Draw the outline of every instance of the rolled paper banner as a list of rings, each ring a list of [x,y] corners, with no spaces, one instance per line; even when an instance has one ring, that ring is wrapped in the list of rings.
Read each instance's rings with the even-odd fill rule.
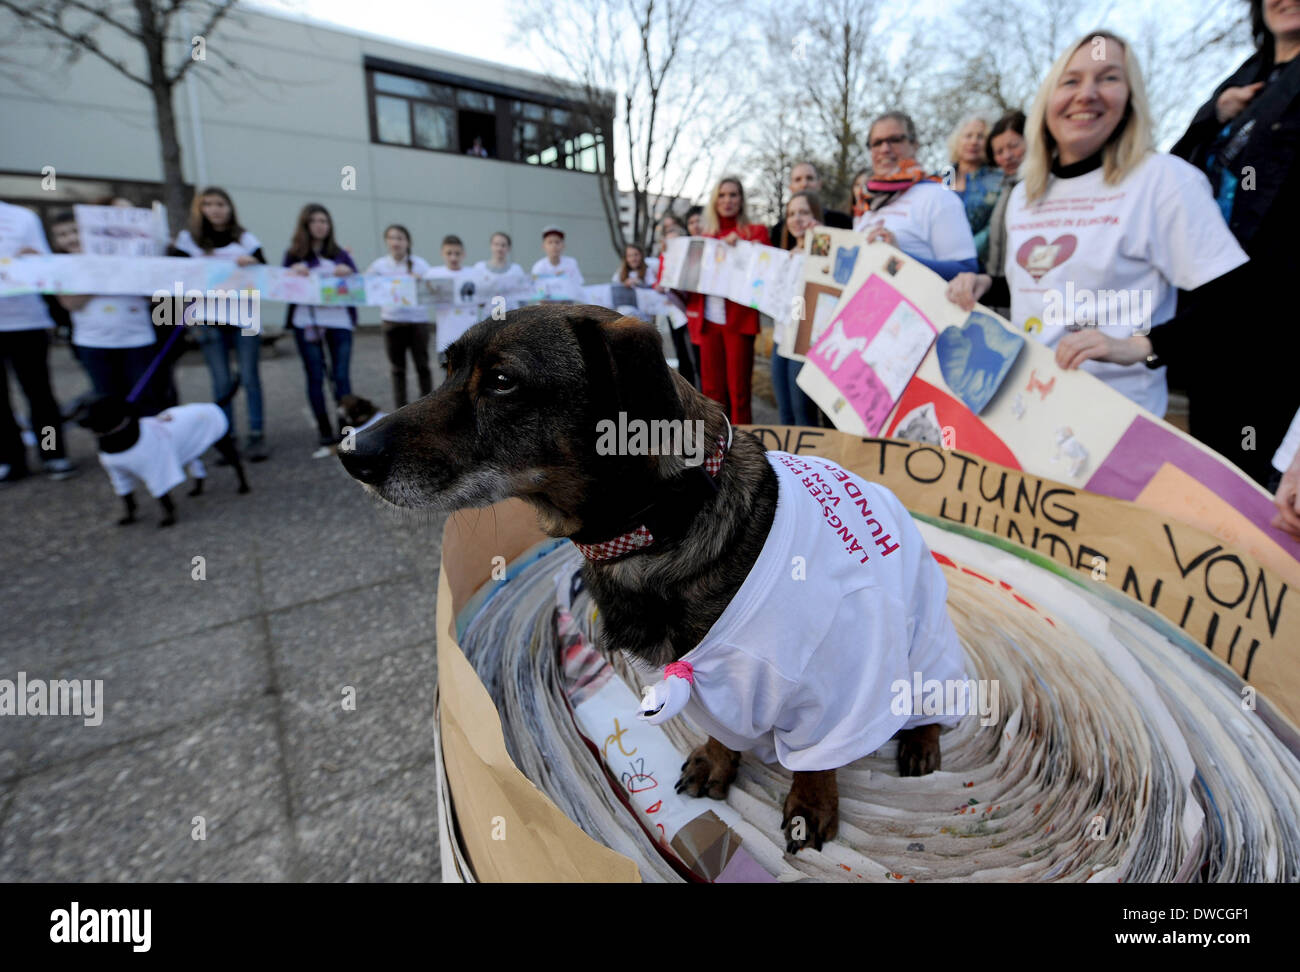
[[[679,661],[666,665],[664,680],[652,686],[646,686],[637,718],[652,725],[658,725],[679,714],[685,707],[690,697],[693,678],[693,670],[689,663]]]

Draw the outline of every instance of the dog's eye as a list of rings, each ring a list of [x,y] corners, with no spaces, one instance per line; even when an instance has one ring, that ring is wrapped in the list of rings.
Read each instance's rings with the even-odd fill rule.
[[[514,390],[517,386],[516,380],[511,376],[500,370],[493,370],[488,377],[488,386],[489,390],[499,393],[507,393]]]

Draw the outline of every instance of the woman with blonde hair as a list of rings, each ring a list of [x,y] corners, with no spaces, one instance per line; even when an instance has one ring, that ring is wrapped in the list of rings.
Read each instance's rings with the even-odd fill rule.
[[[1176,157],[1155,151],[1141,71],[1130,45],[1114,33],[1099,31],[1082,37],[1057,59],[1037,93],[1026,124],[1027,153],[1006,211],[1006,261],[991,274],[959,274],[948,285],[948,298],[969,311],[981,297],[990,305],[1010,305],[1012,323],[1054,349],[1059,368],[1084,368],[1159,417],[1167,407],[1166,371],[1148,336],[1152,327],[1174,323],[1179,289],[1194,291],[1202,306],[1224,284],[1219,280],[1248,259],[1224,224],[1203,173]]]
[[[982,267],[987,255],[990,217],[1003,183],[1003,173],[992,164],[987,152],[989,126],[980,115],[969,115],[950,134],[947,145],[952,174],[950,188],[961,197],[974,240],[979,261]]]
[[[734,424],[752,423],[751,392],[755,339],[760,329],[757,311],[720,297],[693,294],[687,308],[688,326],[700,352],[701,387],[704,394],[723,405]],[[746,212],[743,187],[738,177],[728,176],[718,182],[703,213],[703,235],[733,246],[739,239],[770,245],[768,227],[749,222]]]

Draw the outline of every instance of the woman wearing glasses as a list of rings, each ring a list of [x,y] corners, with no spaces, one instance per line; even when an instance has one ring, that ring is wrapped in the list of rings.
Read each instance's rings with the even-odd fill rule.
[[[918,147],[915,126],[911,118],[903,112],[892,111],[879,116],[870,126],[868,138],[873,173],[867,183],[864,211],[855,219],[854,230],[867,235],[868,242],[883,241],[899,249],[948,280],[960,273],[978,270],[975,244],[961,196],[945,188],[936,177],[926,175],[915,158]]]

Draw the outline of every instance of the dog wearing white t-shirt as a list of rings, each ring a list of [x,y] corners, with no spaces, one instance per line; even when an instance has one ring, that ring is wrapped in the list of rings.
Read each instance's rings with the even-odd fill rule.
[[[817,458],[766,452],[756,436],[731,427],[721,409],[668,368],[655,327],[596,306],[541,304],[477,323],[447,349],[448,378],[437,390],[360,432],[338,453],[348,471],[382,501],[408,509],[451,511],[521,497],[535,508],[545,533],[571,539],[584,557],[583,578],[599,609],[601,647],[621,650],[642,667],[663,668],[664,679],[648,693],[640,715],[652,723],[682,712],[710,735],[683,763],[677,792],[722,799],[738,773],[742,751],[794,771],[782,823],[791,853],[834,837],[838,820],[837,769],[897,739],[899,773],[920,776],[940,768],[939,726],[955,724],[955,716],[924,713],[894,687],[915,671],[927,678],[964,677],[964,656],[947,613],[945,580],[904,506],[887,490]]]
[[[129,405],[119,397],[98,395],[84,399],[70,417],[97,436],[100,461],[108,474],[116,493],[123,498],[126,513],[117,523],[124,526],[136,522],[135,486],[142,485],[158,501],[164,512],[159,527],[170,527],[176,523],[175,508],[169,491],[185,482],[187,473],[196,480],[188,495],[194,497],[201,495],[207,474],[200,457],[213,446],[237,474],[239,494],[251,492],[222,407],[233,396],[238,387],[238,380],[221,402],[174,406],[154,416],[138,417]]]

